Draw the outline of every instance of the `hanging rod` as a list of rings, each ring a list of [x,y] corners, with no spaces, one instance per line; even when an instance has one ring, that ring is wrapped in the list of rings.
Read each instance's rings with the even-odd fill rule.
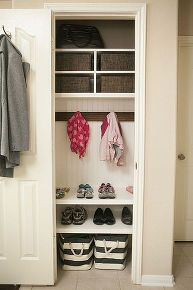
[[[110,113],[108,112],[81,112],[81,113],[86,120],[89,121],[103,121],[105,117]],[[119,121],[134,121],[134,112],[116,112],[116,114],[118,118]],[[68,121],[68,119],[76,112],[56,112],[55,115],[55,121]]]

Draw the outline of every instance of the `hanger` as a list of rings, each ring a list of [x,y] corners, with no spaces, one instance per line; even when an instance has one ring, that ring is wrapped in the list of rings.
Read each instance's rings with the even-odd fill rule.
[[[2,28],[6,36],[10,38],[11,40],[11,33],[10,32],[6,32],[4,25],[2,25]]]

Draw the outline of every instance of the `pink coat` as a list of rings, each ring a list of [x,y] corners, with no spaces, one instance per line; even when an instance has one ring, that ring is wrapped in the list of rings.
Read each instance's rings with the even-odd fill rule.
[[[120,128],[117,116],[114,112],[110,112],[104,120],[102,125],[101,127],[102,135],[101,133],[102,138],[101,139],[99,153],[100,151],[100,160],[103,161],[108,161],[113,162],[118,165],[118,166],[123,165],[123,158],[124,146]]]

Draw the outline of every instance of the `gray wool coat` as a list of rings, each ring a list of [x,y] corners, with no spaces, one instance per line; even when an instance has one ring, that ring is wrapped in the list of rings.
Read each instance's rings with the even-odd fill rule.
[[[27,99],[26,78],[26,73],[29,69],[29,64],[22,65],[22,56],[18,49],[14,46],[8,37],[4,35],[0,35],[0,176],[9,177],[13,177],[14,167],[20,165],[20,152],[25,151],[29,149],[29,128]]]

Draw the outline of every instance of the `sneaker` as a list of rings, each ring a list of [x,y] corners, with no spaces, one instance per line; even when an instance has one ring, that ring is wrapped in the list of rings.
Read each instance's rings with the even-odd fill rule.
[[[107,183],[105,187],[105,192],[107,196],[107,198],[112,199],[114,199],[116,197],[114,187],[109,183]]]
[[[77,198],[84,198],[85,196],[85,185],[84,184],[80,184],[77,191]]]
[[[85,198],[88,199],[92,199],[93,197],[93,193],[94,191],[92,187],[88,184],[87,183],[84,187],[85,191]]]

